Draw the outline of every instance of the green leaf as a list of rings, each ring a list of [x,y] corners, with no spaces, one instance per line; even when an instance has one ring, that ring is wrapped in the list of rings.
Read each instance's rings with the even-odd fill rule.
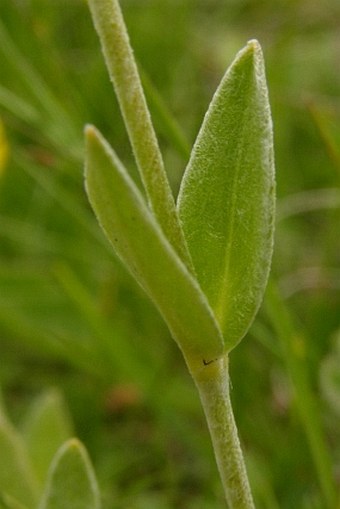
[[[48,481],[45,490],[39,509],[100,509],[100,500],[97,482],[95,476],[89,457],[83,445],[76,439],[71,439],[62,446],[55,456],[50,468]]]
[[[274,175],[272,125],[261,49],[257,41],[251,41],[238,55],[224,77],[213,98],[195,143],[191,157],[182,182],[178,202],[179,215],[197,276],[202,289],[206,295],[224,334],[227,350],[231,349],[240,341],[247,331],[261,302],[269,271],[272,253],[274,205]]]
[[[38,485],[33,472],[33,468],[29,460],[26,448],[21,437],[12,426],[4,415],[0,415],[0,491],[15,498],[20,502],[25,503],[28,507],[33,508],[36,502]]]
[[[4,401],[3,394],[1,386],[0,387],[0,422],[5,420],[7,419],[6,414],[6,410]]]
[[[323,359],[320,370],[320,384],[323,396],[329,405],[330,411],[339,418],[340,416],[340,372],[339,368],[340,362],[340,331],[338,331],[335,346],[327,356]]]
[[[49,466],[55,454],[62,444],[73,435],[71,421],[66,409],[61,395],[57,389],[51,389],[38,398],[34,403],[26,420],[24,428],[24,437],[35,471],[40,482],[44,484]]]
[[[27,509],[27,507],[23,505],[15,499],[5,493],[0,493],[0,509]]]
[[[107,68],[113,84],[128,133],[138,167],[148,198],[151,207],[160,226],[174,248],[190,269],[192,268],[173,197],[165,170],[163,161],[142,86],[140,77],[118,0],[90,0],[88,1],[94,24],[99,36]]]
[[[116,252],[159,309],[186,358],[191,364],[197,362],[199,366],[203,366],[203,360],[209,361],[222,355],[223,343],[221,335],[205,297],[194,280],[165,237],[154,217],[146,205],[141,195],[125,169],[109,145],[93,127],[87,127],[87,142],[86,186],[90,202],[104,231],[111,242]]]

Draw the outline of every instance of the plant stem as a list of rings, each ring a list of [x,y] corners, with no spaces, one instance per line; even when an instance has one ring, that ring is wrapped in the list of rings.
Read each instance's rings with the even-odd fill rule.
[[[230,509],[254,509],[254,505],[244,462],[232,409],[230,397],[228,363],[228,357],[226,356],[221,359],[211,363],[198,371],[191,372],[198,389],[210,432],[218,468],[224,488],[227,501]]]
[[[138,167],[151,207],[164,233],[179,255],[191,270],[192,265],[182,230],[178,218],[174,200],[165,170],[163,161],[144,94],[139,73],[130,43],[128,34],[118,0],[88,0],[95,27],[98,33],[107,67],[113,84],[128,133]]]

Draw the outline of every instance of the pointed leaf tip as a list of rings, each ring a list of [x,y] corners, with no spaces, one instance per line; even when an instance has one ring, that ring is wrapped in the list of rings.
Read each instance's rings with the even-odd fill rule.
[[[59,448],[72,434],[72,424],[65,406],[63,398],[57,389],[53,388],[46,391],[34,401],[25,419],[23,432],[25,443],[37,476],[40,482],[44,484],[47,472],[54,455]]]
[[[261,49],[260,43],[259,43],[257,39],[251,39],[247,42],[247,46],[248,48],[254,50],[252,51],[256,51],[260,49]]]
[[[269,272],[273,240],[274,194],[274,173],[272,127],[261,45],[255,40],[251,40],[238,54],[222,80],[212,100],[195,143],[181,186],[178,202],[179,213],[186,239],[200,285],[206,295],[224,334],[227,350],[233,348],[246,333],[260,304]]]
[[[91,124],[86,124],[84,129],[85,137],[88,139],[94,138],[96,135],[96,128]]]
[[[98,487],[94,472],[89,457],[85,448],[78,439],[72,438],[63,445],[56,454],[51,465],[49,472],[49,476],[39,509],[62,509],[66,507],[70,509],[100,509],[101,505]]]

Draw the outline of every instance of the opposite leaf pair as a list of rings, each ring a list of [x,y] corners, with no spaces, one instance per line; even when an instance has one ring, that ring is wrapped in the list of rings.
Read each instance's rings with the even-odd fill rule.
[[[192,370],[196,370],[231,350],[245,335],[259,307],[267,280],[272,252],[274,205],[274,173],[272,128],[261,48],[256,41],[251,41],[238,55],[224,77],[213,98],[192,151],[189,163],[184,175],[177,204],[177,213],[190,256],[180,256],[181,249],[174,240],[166,236],[165,228],[161,225],[112,149],[94,127],[87,127],[86,186],[90,201],[101,225],[118,255],[158,307]]]

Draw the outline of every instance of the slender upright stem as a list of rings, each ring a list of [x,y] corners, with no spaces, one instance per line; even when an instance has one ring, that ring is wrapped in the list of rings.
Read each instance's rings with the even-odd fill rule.
[[[198,372],[191,372],[198,389],[210,432],[218,468],[224,488],[227,501],[230,509],[255,509],[249,484],[232,409],[230,398],[228,364],[228,356],[225,357],[206,366]]]
[[[186,265],[191,269],[191,261],[180,224],[178,218],[174,200],[166,174],[162,157],[143,90],[139,73],[130,43],[128,34],[118,0],[88,0],[93,20],[100,39],[102,49],[106,63],[117,97],[144,186],[152,209],[163,231]]]

